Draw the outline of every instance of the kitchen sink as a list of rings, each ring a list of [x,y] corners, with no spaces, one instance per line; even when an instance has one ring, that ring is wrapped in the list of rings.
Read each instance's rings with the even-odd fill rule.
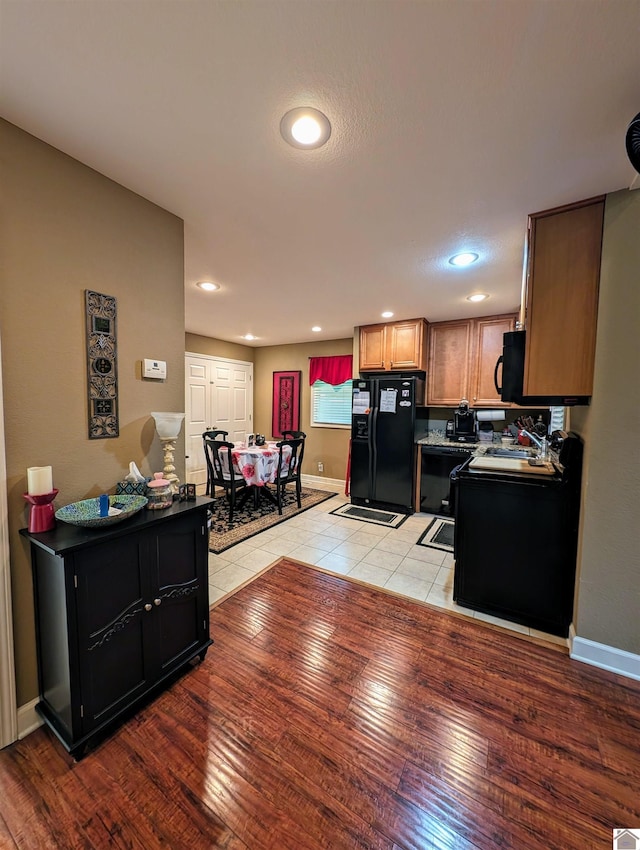
[[[485,454],[499,457],[512,458],[527,458],[536,456],[537,452],[535,450],[524,448],[507,448],[495,446],[489,446],[486,450]]]

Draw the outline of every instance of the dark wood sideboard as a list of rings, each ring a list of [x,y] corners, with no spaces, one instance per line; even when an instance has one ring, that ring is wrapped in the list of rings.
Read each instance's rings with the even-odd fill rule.
[[[179,670],[198,656],[203,660],[212,642],[209,637],[207,508],[212,499],[200,498],[161,510],[143,510],[131,518],[108,527],[90,529],[59,523],[54,530],[42,533],[19,532],[30,541],[33,571],[40,702],[35,708],[72,756],[80,759],[90,747],[131,714],[135,708],[168,685]]]

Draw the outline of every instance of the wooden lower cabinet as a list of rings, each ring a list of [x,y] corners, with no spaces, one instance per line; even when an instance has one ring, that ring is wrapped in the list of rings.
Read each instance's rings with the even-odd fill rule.
[[[511,405],[502,401],[495,388],[494,377],[496,362],[502,353],[503,333],[515,329],[516,313],[473,319],[431,323],[429,327],[429,357],[427,373],[427,402],[429,406],[457,407],[461,398],[467,398],[473,407],[510,407]],[[500,385],[502,377],[499,373],[498,380]]]
[[[20,532],[30,539],[33,565],[40,700],[37,710],[73,757],[81,757],[87,749],[142,702],[169,682],[171,676],[197,656],[203,659],[211,642],[209,635],[207,498],[179,504],[163,511],[142,511],[132,518],[107,529],[85,529],[59,524],[54,531],[37,534]]]

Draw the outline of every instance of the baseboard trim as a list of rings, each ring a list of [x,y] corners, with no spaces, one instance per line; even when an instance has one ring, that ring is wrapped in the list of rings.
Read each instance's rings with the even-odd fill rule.
[[[330,491],[336,491],[344,495],[346,480],[335,479],[318,476],[302,474],[302,483],[307,486],[318,489]]]
[[[640,655],[576,636],[573,624],[570,629],[569,641],[570,657],[574,660],[580,661],[635,680],[640,680]]]
[[[17,712],[18,730],[18,739],[22,739],[28,735],[43,724],[42,719],[35,709],[36,705],[40,702],[39,698],[37,698],[24,705],[19,707]]]

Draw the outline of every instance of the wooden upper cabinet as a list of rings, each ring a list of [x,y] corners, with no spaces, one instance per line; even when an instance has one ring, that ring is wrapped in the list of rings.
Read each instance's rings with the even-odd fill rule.
[[[529,219],[529,247],[525,318],[526,338],[524,388],[524,396],[591,396],[593,384],[602,236],[605,198],[597,197],[580,203],[532,215]]]
[[[373,371],[426,371],[426,349],[427,323],[425,319],[419,318],[399,322],[366,326],[360,327],[359,364],[360,372]]]
[[[500,316],[493,316],[473,320],[475,349],[474,362],[469,400],[472,405],[479,406],[490,406],[495,408],[510,407],[509,403],[502,401],[495,388],[495,373],[497,360],[502,355],[503,345],[503,334],[515,330],[516,314],[509,314]],[[502,366],[500,366],[497,375],[498,385],[502,387]]]
[[[431,323],[429,331],[429,355],[427,381],[427,403],[432,406],[456,407],[462,398],[467,398],[471,406],[482,407],[511,407],[502,401],[495,388],[494,379],[495,366],[502,351],[504,333],[515,329],[516,313],[475,319]],[[501,375],[499,371],[498,380],[501,384]]]
[[[429,354],[427,376],[427,405],[456,407],[462,398],[468,397],[471,360],[473,351],[473,339],[471,322],[468,320],[433,323],[429,327]]]
[[[371,370],[382,371],[385,367],[385,350],[386,328],[384,324],[372,326],[364,326],[360,327],[359,362],[360,371]]]

